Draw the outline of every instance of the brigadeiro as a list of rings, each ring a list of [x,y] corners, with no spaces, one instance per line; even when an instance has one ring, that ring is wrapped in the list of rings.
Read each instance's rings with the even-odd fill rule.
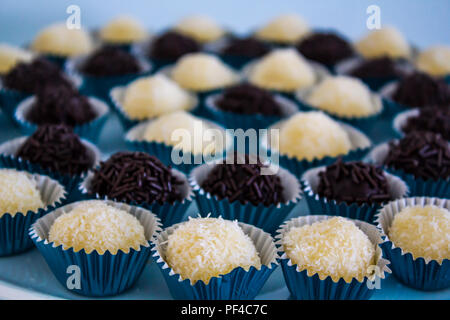
[[[407,191],[406,184],[400,179],[387,173],[379,166],[358,161],[344,162],[340,158],[330,166],[316,168],[306,171],[302,177],[305,187],[304,189],[310,210],[313,214],[320,212],[326,212],[331,215],[337,215],[349,218],[361,220],[372,223],[376,211],[380,208],[381,204],[406,195]]]
[[[197,41],[190,37],[174,31],[169,31],[160,35],[155,39],[148,45],[147,54],[149,58],[159,61],[161,66],[167,64],[174,63],[177,59],[186,54],[189,53],[197,52],[201,50],[201,45]]]
[[[403,133],[409,133],[413,131],[428,131],[440,134],[445,140],[450,140],[450,104],[449,107],[432,107],[420,108],[410,112],[410,116],[406,115],[407,117],[398,129]]]
[[[241,38],[235,37],[231,37],[227,39],[222,43],[218,43],[219,47],[215,49],[220,55],[223,60],[228,64],[235,68],[239,69],[253,59],[261,57],[266,54],[270,51],[270,47],[267,43],[252,37]]]
[[[88,176],[80,187],[83,193],[87,194],[96,198],[105,198],[130,204],[137,204],[151,210],[160,217],[165,225],[167,226],[181,221],[187,208],[192,201],[192,192],[186,177],[180,172],[173,169],[169,166],[165,166],[160,160],[155,157],[143,152],[119,152],[112,155],[107,161],[101,162],[99,166]]]
[[[140,67],[135,57],[126,51],[114,46],[104,46],[96,51],[91,55],[89,57],[81,67],[81,71],[85,74],[97,76],[112,76],[136,73],[140,71]]]
[[[274,231],[293,208],[300,197],[300,186],[298,180],[286,170],[272,166],[253,155],[234,153],[226,158],[215,162],[211,162],[194,169],[191,173],[191,183],[197,196],[197,202],[200,214],[205,216],[209,214],[215,217],[220,215],[225,218],[253,224],[270,232]]]
[[[354,55],[354,51],[350,43],[342,37],[334,33],[328,32],[316,32],[301,40],[296,47],[299,52],[308,59],[321,63],[329,67],[333,67],[337,63]]]

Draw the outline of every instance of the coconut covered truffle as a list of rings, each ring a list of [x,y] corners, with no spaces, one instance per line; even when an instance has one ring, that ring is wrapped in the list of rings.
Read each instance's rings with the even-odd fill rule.
[[[186,89],[196,91],[206,91],[226,87],[238,81],[238,75],[229,67],[223,63],[222,63],[220,59],[213,55],[202,53],[192,53],[184,56],[177,61],[171,73],[172,79],[176,81],[181,86]]]
[[[367,58],[372,58],[384,56],[388,56],[394,58],[408,58],[411,54],[411,48],[401,32],[393,27],[386,27],[372,31],[356,43],[356,48],[360,54]]]
[[[342,127],[328,116],[321,112],[300,112],[282,123],[279,134],[279,153],[291,157],[295,157],[300,160],[304,159],[311,161],[314,159],[320,159],[326,156],[334,157],[347,154],[351,150],[352,145],[348,135]],[[273,148],[277,149],[276,144]]]
[[[346,117],[364,117],[372,115],[377,111],[369,89],[363,82],[358,79],[344,76],[338,76],[336,77],[328,77],[313,89],[306,99],[307,103],[315,107],[336,115]]]
[[[194,97],[182,88],[174,81],[161,74],[138,79],[128,85],[125,91],[123,103],[123,109],[130,118],[140,120],[151,118],[176,111],[183,110],[188,110],[192,108],[195,101]]]
[[[282,43],[294,43],[298,41],[309,33],[310,29],[307,23],[303,18],[298,15],[294,14],[285,14],[277,17],[270,21],[268,24],[264,26],[255,33],[256,37],[262,40],[273,42]]]
[[[293,91],[313,85],[316,80],[316,76],[313,69],[304,58],[295,49],[290,48],[286,49],[279,49],[275,50],[263,57],[249,70],[249,81],[253,84],[267,89],[283,91]]]
[[[189,279],[192,284],[200,280],[208,284],[211,278],[227,274],[237,267],[241,267],[247,270],[252,266],[258,269],[261,269],[261,262],[256,247],[250,238],[245,234],[236,221],[225,220],[220,218],[200,218],[192,219],[178,226],[172,234],[168,236],[167,245],[164,253],[167,264],[173,269],[175,273],[180,274],[183,279]]]
[[[444,76],[450,74],[450,46],[435,46],[421,52],[418,57],[416,61],[416,65],[418,69],[429,74],[436,76]]]
[[[10,169],[0,169],[0,217],[7,213],[14,217],[19,211],[25,214],[29,211],[38,211],[38,209],[46,207],[43,202],[35,180],[28,177],[26,173]]]
[[[216,140],[211,126],[202,120],[183,111],[176,112],[164,115],[152,121],[147,125],[143,138],[148,141],[164,143],[186,152],[190,152],[194,154],[200,154],[198,153],[208,154],[222,151],[225,144],[224,140],[225,138],[223,130],[220,130],[220,136]]]
[[[102,201],[95,200],[80,202],[70,211],[63,214],[55,220],[50,229],[48,237],[48,242],[54,242],[56,246],[63,245],[64,249],[72,248],[76,252],[84,249],[88,254],[95,250],[100,254],[104,254],[108,250],[111,254],[115,254],[120,250],[128,253],[131,248],[139,251],[140,245],[147,246],[148,244],[145,235],[144,228],[137,218],[125,211],[114,207]]]
[[[219,39],[226,33],[225,30],[212,19],[210,17],[199,15],[195,15],[193,16],[187,17],[178,22],[174,28],[177,31],[181,33],[191,37],[197,41],[203,43],[214,41]]]
[[[124,44],[143,41],[147,34],[147,33],[143,25],[139,21],[134,18],[127,16],[121,16],[112,20],[105,25],[100,31],[100,38],[104,41],[110,43]]]
[[[450,211],[446,209],[431,205],[425,206],[417,206],[407,207],[395,215],[393,222],[389,230],[389,237],[395,246],[401,248],[404,253],[411,253],[415,259],[422,257],[426,261],[435,260],[440,263],[445,259],[450,259]]]
[[[342,278],[347,282],[351,282],[354,277],[361,282],[368,273],[368,268],[375,263],[375,247],[371,242],[366,234],[361,230],[350,220],[340,217],[336,217],[304,226],[291,228],[282,238],[284,250],[293,263],[298,265],[299,271],[307,270],[309,276],[317,274],[322,281],[329,276],[335,282]]]
[[[82,29],[68,29],[65,23],[50,25],[38,33],[31,46],[34,51],[46,54],[55,54],[65,56],[75,56],[89,53],[93,47],[92,39],[86,31]]]
[[[6,74],[15,67],[18,63],[23,62],[29,62],[32,60],[33,56],[31,52],[22,49],[18,47],[12,46],[5,43],[0,43],[0,74]]]

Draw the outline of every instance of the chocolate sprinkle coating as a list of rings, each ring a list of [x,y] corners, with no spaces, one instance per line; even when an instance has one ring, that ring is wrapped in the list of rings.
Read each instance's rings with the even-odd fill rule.
[[[246,83],[245,84],[241,84],[225,89],[216,103],[217,107],[222,110],[242,114],[258,114],[280,116],[281,112],[280,106],[274,98],[270,91],[265,90]]]
[[[64,124],[71,126],[81,125],[93,120],[98,116],[92,107],[87,97],[82,95],[73,88],[56,84],[48,84],[45,86],[39,88],[36,94],[36,101],[27,114],[25,114],[25,118],[32,123],[39,125],[46,124]]]
[[[165,165],[155,157],[143,152],[119,152],[112,155],[106,162],[101,162],[99,168],[94,169],[94,175],[91,182],[89,193],[108,197],[108,198],[129,203],[145,203],[150,204],[156,202],[160,204],[165,203],[172,203],[178,200],[182,201],[182,195],[179,188],[184,182],[172,174],[171,167]]]
[[[251,203],[256,206],[262,204],[265,206],[275,205],[286,201],[283,196],[283,187],[279,176],[275,175],[261,175],[261,168],[267,167],[258,160],[256,164],[250,164],[249,156],[245,154],[245,160],[244,164],[237,164],[237,155],[235,152],[234,157],[234,164],[217,164],[210,172],[201,186],[205,191],[215,196],[220,200],[227,198],[230,202],[239,201],[243,204]]]
[[[408,118],[404,126],[401,128],[404,133],[408,133],[414,131],[428,131],[441,134],[442,137],[447,140],[450,140],[450,106],[448,107],[431,107],[421,108],[418,115],[413,117]]]
[[[397,88],[393,94],[392,99],[401,104],[407,106],[416,106],[420,107],[433,106],[443,106],[450,105],[450,85],[448,84],[442,79],[435,78],[422,72],[415,72],[399,81]]]
[[[57,65],[43,58],[36,58],[30,63],[19,63],[3,77],[3,80],[5,87],[16,90],[28,93],[36,93],[39,88],[48,84],[57,83],[60,85],[65,85],[72,88],[72,85],[63,74]]]
[[[173,31],[169,31],[159,36],[150,44],[149,57],[155,59],[165,60],[170,61],[175,61],[182,56],[186,54],[200,51],[201,47],[196,40],[192,38]]]
[[[86,74],[96,76],[117,76],[131,74],[135,74],[141,71],[141,69],[137,60],[133,55],[116,46],[104,46],[99,49],[89,56],[81,67],[81,71]]]
[[[297,46],[297,50],[308,59],[313,60],[328,66],[332,66],[341,61],[354,55],[354,51],[349,42],[336,34],[332,33],[314,33],[302,40]]]
[[[317,192],[320,196],[340,202],[345,202],[349,204],[354,203],[361,205],[365,203],[372,204],[386,202],[392,200],[389,190],[388,180],[385,176],[383,171],[380,167],[370,164],[357,161],[344,163],[340,157],[335,163],[326,167],[326,170],[319,173],[320,179]]]
[[[223,55],[244,57],[253,58],[257,58],[262,56],[269,52],[270,50],[267,44],[259,40],[252,37],[247,38],[232,38],[225,48],[223,48],[222,53]]]
[[[35,164],[39,164],[42,168],[51,170],[63,174],[74,175],[78,175],[86,171],[94,165],[94,160],[83,143],[69,126],[61,125],[45,125],[39,126],[37,130],[27,139],[17,152],[16,156]]]
[[[408,134],[399,141],[393,141],[389,143],[389,151],[384,161],[384,165],[388,167],[406,172],[413,175],[417,178],[438,180],[439,179],[446,179],[450,177],[450,148],[448,142],[439,135],[431,132],[415,131]]]
[[[349,75],[362,79],[373,78],[396,78],[405,76],[404,68],[401,67],[402,63],[404,65],[409,64],[403,60],[395,60],[386,56],[382,57],[365,60],[355,68],[351,71]]]

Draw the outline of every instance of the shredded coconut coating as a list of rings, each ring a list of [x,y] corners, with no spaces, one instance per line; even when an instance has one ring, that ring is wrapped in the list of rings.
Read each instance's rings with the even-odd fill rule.
[[[90,253],[95,250],[100,254],[104,254],[107,250],[112,254],[116,254],[120,249],[127,254],[131,248],[139,250],[141,245],[148,246],[145,236],[144,228],[137,218],[125,211],[109,205],[102,201],[97,200],[81,202],[69,212],[63,214],[56,219],[50,229],[48,240],[50,242],[54,242],[56,246],[63,245],[64,249],[72,248],[76,252],[84,249],[86,253]]]
[[[450,74],[450,46],[441,45],[429,48],[420,53],[417,59],[416,64],[417,68],[422,71],[435,76],[444,76]]]
[[[30,52],[22,49],[18,47],[12,46],[5,43],[0,43],[0,74],[5,74],[15,67],[18,63],[23,62],[30,62],[34,55]]]
[[[286,49],[277,49],[266,55],[254,65],[252,70],[250,70],[249,81],[255,85],[269,90],[288,91],[294,91],[298,89],[309,87],[313,85],[316,79],[314,71],[305,58],[294,49],[290,48]]]
[[[220,38],[226,34],[225,30],[212,19],[210,17],[199,15],[193,15],[185,18],[178,22],[174,29],[179,32],[194,39],[199,42],[204,43],[214,41]]]
[[[148,35],[144,27],[140,22],[133,18],[128,16],[120,16],[107,23],[100,31],[100,36],[104,41],[112,43],[130,43],[142,41]]]
[[[203,120],[183,111],[177,111],[172,113],[161,116],[150,122],[146,128],[143,138],[147,141],[164,143],[186,152],[190,152],[194,154],[200,154],[198,153],[209,154],[215,152],[221,152],[225,145],[225,132],[221,129],[219,138],[214,135],[215,131],[206,123]]]
[[[237,82],[238,77],[233,70],[223,63],[220,59],[213,55],[204,53],[192,53],[185,55],[178,60],[172,71],[172,79],[176,81],[180,86],[186,89],[196,91],[206,91],[225,87]]]
[[[140,120],[151,118],[176,111],[181,110],[187,110],[192,107],[193,99],[191,95],[172,80],[161,74],[158,74],[153,76],[141,78],[128,85],[125,92],[123,107],[130,118]]]
[[[256,32],[256,37],[262,40],[271,41],[281,43],[294,43],[305,37],[310,31],[310,29],[307,23],[303,18],[298,15],[294,14],[285,14],[279,16],[275,18],[266,25]]]
[[[374,58],[386,56],[393,58],[408,58],[411,54],[411,48],[401,32],[393,27],[386,27],[372,31],[359,41],[356,44],[356,48],[360,54],[361,54],[366,58]]]
[[[258,253],[252,241],[242,230],[236,221],[225,220],[220,218],[199,218],[191,219],[181,225],[168,237],[167,246],[165,253],[165,260],[172,269],[184,279],[189,279],[192,284],[200,280],[208,284],[211,278],[227,274],[237,267],[241,267],[247,270],[252,266],[261,269],[261,262]]]
[[[320,159],[326,156],[334,157],[347,154],[352,148],[351,142],[348,135],[342,127],[328,116],[322,112],[300,112],[292,116],[282,124],[279,134],[279,147],[275,142],[272,149],[279,150],[280,154],[286,155],[290,157],[295,157],[300,160],[304,159],[311,161],[316,158]]]
[[[335,77],[328,77],[315,88],[307,98],[307,102],[311,105],[335,115],[350,117],[360,117],[369,116],[373,114],[375,110],[368,87],[360,80],[358,79],[345,76],[339,76]]]
[[[435,260],[440,263],[445,259],[450,259],[450,211],[446,209],[431,205],[425,206],[414,206],[405,208],[400,212],[396,214],[389,230],[389,237],[396,247],[400,248],[405,252],[411,253],[416,258],[421,257],[427,261]]]
[[[87,32],[82,29],[68,29],[65,23],[50,25],[38,33],[32,44],[32,50],[42,53],[56,54],[66,56],[75,56],[89,53],[92,50],[93,46],[92,40]]]
[[[0,218],[6,213],[8,213],[12,216],[14,216],[19,212],[26,214],[30,210],[35,212],[39,209],[45,207],[35,181],[29,178],[25,173],[11,169],[0,169]]]
[[[309,277],[317,273],[322,281],[329,275],[335,283],[342,277],[346,282],[351,282],[354,277],[361,282],[369,272],[368,268],[375,263],[374,259],[375,255],[375,247],[364,232],[359,229],[352,221],[341,217],[334,218],[299,227],[295,227],[289,230],[284,236],[282,240],[285,252],[295,265],[296,263],[300,271],[307,270]]]

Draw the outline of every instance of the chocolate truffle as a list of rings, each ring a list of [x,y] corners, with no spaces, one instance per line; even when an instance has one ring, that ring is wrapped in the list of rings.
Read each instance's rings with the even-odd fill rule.
[[[308,36],[297,45],[297,50],[308,59],[313,60],[328,66],[332,66],[341,61],[354,55],[353,47],[344,39],[336,34],[332,33],[317,33],[314,33]]]
[[[186,54],[200,51],[200,46],[197,41],[190,37],[173,31],[169,31],[159,36],[152,42],[150,46],[150,50],[149,54],[150,58],[162,60],[175,61],[182,56]]]
[[[59,216],[53,223],[49,230],[48,241],[53,242],[55,246],[62,245],[64,249],[72,248],[76,252],[84,249],[87,254],[95,250],[100,255],[108,251],[114,255],[120,250],[128,254],[130,249],[139,250],[140,246],[148,246],[148,242],[145,237],[145,233],[144,228],[137,218],[126,211],[114,207],[102,201],[95,200],[79,202],[72,210]]]
[[[38,164],[43,168],[58,172],[63,174],[76,175],[83,173],[93,166],[95,161],[89,153],[86,147],[70,127],[63,125],[42,125],[29,137],[25,141],[18,151],[16,156],[24,160],[27,160],[34,164]]]
[[[3,77],[3,82],[5,87],[27,93],[36,93],[39,88],[49,84],[56,83],[60,85],[72,86],[70,82],[65,77],[57,65],[43,58],[35,58],[31,63],[19,63]]]
[[[73,127],[78,125],[82,125],[95,119],[97,115],[86,96],[81,95],[78,91],[70,87],[54,83],[41,87],[39,87],[36,94],[36,101],[25,115],[25,119],[34,124],[40,125],[45,124],[65,124]]]
[[[450,106],[448,107],[432,107],[420,108],[418,115],[414,116],[408,118],[406,122],[401,129],[404,133],[408,133],[414,131],[428,131],[441,134],[442,137],[447,140],[450,140]]]
[[[261,169],[266,166],[258,159],[256,164],[251,163],[248,155],[245,155],[245,160],[242,164],[238,162],[237,154],[234,154],[234,159],[233,164],[222,163],[214,166],[201,186],[204,190],[212,195],[216,196],[220,200],[227,198],[230,202],[239,201],[243,204],[251,203],[256,206],[262,204],[265,206],[275,205],[285,201],[283,197],[283,188],[280,178],[276,175],[261,175]]]
[[[350,71],[349,75],[362,79],[373,78],[397,78],[405,76],[405,68],[401,66],[409,64],[404,60],[395,59],[385,56],[377,58],[369,59],[364,60],[353,69]]]
[[[383,163],[388,167],[403,171],[413,175],[417,178],[438,180],[439,179],[446,179],[450,177],[450,148],[448,142],[439,135],[432,132],[415,131],[408,134],[403,138],[398,141],[389,142],[389,151]]]
[[[94,76],[116,76],[139,73],[141,69],[137,60],[133,55],[118,47],[112,46],[104,46],[90,55],[81,67],[81,71],[86,74]]]
[[[431,106],[441,106],[450,105],[450,85],[446,83],[443,79],[434,78],[424,73],[419,72],[415,72],[402,79],[398,84],[398,86],[392,96],[393,100],[403,105],[408,106],[420,107]]]
[[[167,263],[174,272],[181,275],[182,279],[189,279],[192,285],[201,280],[207,285],[211,278],[230,273],[234,269],[240,267],[248,271],[252,266],[258,269],[261,269],[261,261],[257,249],[249,236],[245,234],[236,221],[225,220],[220,218],[200,218],[192,219],[177,226],[173,233],[169,235],[164,255]]]
[[[101,162],[99,168],[94,169],[94,174],[88,192],[119,201],[151,204],[156,202],[160,204],[168,202],[172,203],[177,200],[182,200],[179,188],[184,182],[172,174],[171,167],[166,166],[155,157],[143,152],[119,152],[112,155],[106,162]]]
[[[242,114],[257,114],[277,116],[281,116],[280,106],[269,91],[259,88],[250,84],[241,84],[226,89],[215,103],[217,107],[222,110]]]
[[[340,157],[336,162],[331,165],[327,166],[325,170],[319,173],[319,183],[317,193],[323,197],[340,202],[364,204],[365,203],[369,204],[386,202],[392,200],[389,190],[388,181],[382,169],[373,165],[361,162],[350,162],[344,163]]]
[[[236,38],[230,39],[230,41],[222,50],[221,54],[228,56],[233,56],[253,58],[261,57],[262,56],[269,52],[269,48],[267,44],[257,39],[250,37],[246,38]]]

